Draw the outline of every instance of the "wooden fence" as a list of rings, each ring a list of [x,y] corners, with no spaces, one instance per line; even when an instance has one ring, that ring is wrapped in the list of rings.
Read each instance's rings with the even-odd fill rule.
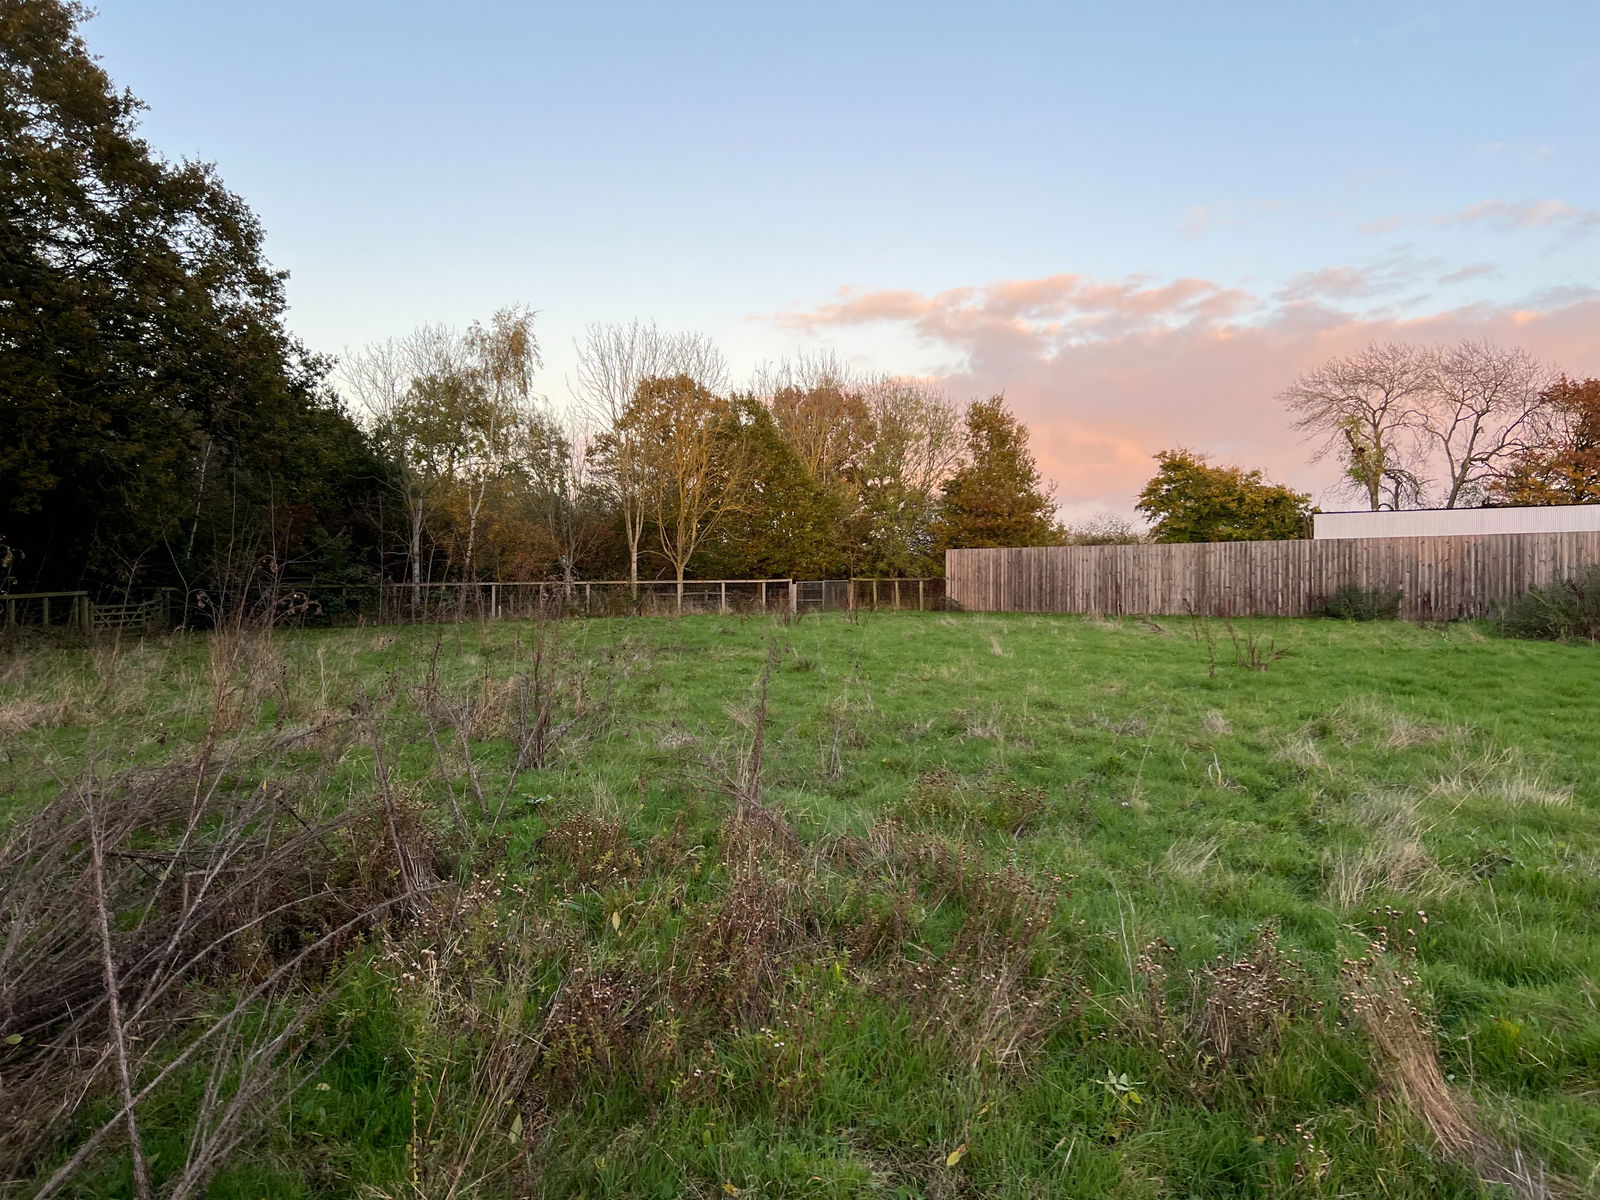
[[[60,626],[85,630],[91,625],[93,606],[86,591],[64,591],[60,592],[8,593],[0,595],[0,611],[3,615],[3,628],[10,629],[25,626],[51,627]]]
[[[1554,583],[1600,562],[1600,532],[1142,545],[951,550],[945,555],[949,599],[969,610],[1119,614],[1199,614],[1219,616],[1304,616],[1318,613],[1342,585],[1401,591],[1401,615],[1414,620],[1488,616],[1532,587]]]
[[[117,632],[148,633],[171,628],[170,591],[163,589],[147,599],[100,602],[93,600],[85,590],[72,591],[0,594],[0,629],[65,629],[84,633]]]

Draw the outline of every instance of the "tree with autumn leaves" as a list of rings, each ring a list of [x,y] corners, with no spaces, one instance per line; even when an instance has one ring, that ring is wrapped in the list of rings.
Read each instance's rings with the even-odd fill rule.
[[[1575,380],[1564,377],[1541,394],[1540,435],[1515,455],[1489,489],[1494,503],[1505,505],[1544,505],[1600,502],[1600,379]]]

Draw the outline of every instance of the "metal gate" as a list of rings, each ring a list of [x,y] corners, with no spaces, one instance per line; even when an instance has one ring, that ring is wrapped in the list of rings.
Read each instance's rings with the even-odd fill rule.
[[[810,580],[796,582],[796,610],[802,612],[840,611],[848,608],[850,601],[850,580]]]

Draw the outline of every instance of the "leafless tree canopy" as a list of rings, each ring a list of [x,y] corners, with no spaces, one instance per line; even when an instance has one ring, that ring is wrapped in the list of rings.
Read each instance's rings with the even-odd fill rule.
[[[390,339],[347,355],[340,369],[341,384],[394,469],[407,521],[408,558],[413,585],[421,585],[424,571],[423,545],[431,515],[446,507],[456,510],[461,536],[453,554],[464,577],[474,576],[489,497],[511,471],[533,476],[551,456],[548,446],[560,436],[533,387],[542,361],[531,309],[518,305],[500,309],[486,322],[476,322],[463,331],[437,324],[422,326],[403,338]]]
[[[1333,359],[1298,379],[1278,397],[1295,417],[1294,426],[1314,444],[1316,461],[1333,453],[1344,467],[1343,486],[1375,511],[1430,505],[1452,508],[1482,503],[1492,482],[1542,432],[1542,396],[1554,380],[1554,373],[1523,350],[1501,348],[1485,342],[1466,341],[1452,346],[1421,346],[1399,343],[1374,344],[1353,356]]]
[[[1435,494],[1442,507],[1450,508],[1483,503],[1489,486],[1541,432],[1542,397],[1558,377],[1554,371],[1520,348],[1503,349],[1484,342],[1468,341],[1430,352],[1433,387],[1419,429],[1437,473]]]
[[[653,324],[634,321],[628,324],[592,324],[577,343],[578,359],[572,390],[590,424],[608,432],[597,456],[604,464],[603,475],[619,513],[628,547],[631,580],[637,588],[641,549],[650,504],[638,438],[625,419],[642,386],[651,380],[681,377],[712,393],[725,391],[729,371],[722,353],[706,336],[695,333],[666,333]]]
[[[821,352],[762,366],[756,373],[751,388],[771,410],[774,420],[812,477],[831,484],[845,475],[870,439],[867,393],[871,384],[861,379],[832,352]]]

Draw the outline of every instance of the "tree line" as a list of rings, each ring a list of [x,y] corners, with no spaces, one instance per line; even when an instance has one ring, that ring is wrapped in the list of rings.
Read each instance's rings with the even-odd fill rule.
[[[744,386],[730,386],[727,360],[708,338],[639,322],[591,326],[577,344],[573,406],[558,411],[533,390],[540,354],[531,310],[512,306],[462,331],[432,325],[348,355],[336,377],[393,476],[396,502],[389,573],[417,584],[436,579],[655,579],[783,577],[910,576],[942,573],[942,550],[954,544],[1035,544],[1058,536],[1052,506],[1027,447],[1027,432],[999,397],[964,405],[921,380],[855,374],[830,356],[804,357],[764,369]]]
[[[207,163],[165,160],[139,136],[140,101],[113,85],[80,36],[86,9],[64,0],[0,0],[0,449],[0,589],[214,587],[243,568],[333,587],[387,581],[887,576],[939,575],[946,547],[1302,536],[1311,497],[1186,448],[1166,450],[1136,505],[1149,529],[1109,515],[1064,529],[1028,446],[1028,431],[999,395],[964,403],[923,379],[856,373],[826,354],[771,365],[738,384],[711,340],[641,322],[591,326],[577,343],[572,406],[556,409],[539,393],[542,351],[533,309],[511,305],[461,330],[432,324],[333,360],[310,352],[286,327],[283,275],[265,260],[259,220]],[[1337,461],[1343,490],[1371,508],[1600,500],[1600,381],[1568,379],[1519,350],[1471,342],[1445,348],[1381,344],[1303,375],[1280,398],[1317,457]]]

